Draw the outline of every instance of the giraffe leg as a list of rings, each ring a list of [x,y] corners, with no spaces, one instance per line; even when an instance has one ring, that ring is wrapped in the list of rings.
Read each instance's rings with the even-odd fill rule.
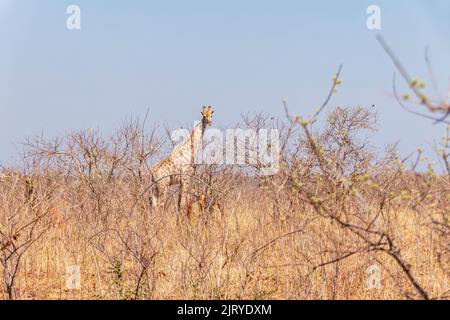
[[[181,177],[180,181],[180,185],[178,197],[178,209],[180,213],[184,211],[186,207],[187,200],[186,193],[186,189],[188,186],[188,179],[185,177]]]
[[[150,201],[151,208],[154,209],[157,207],[158,203],[158,196],[156,195],[156,191],[154,190],[151,194],[149,199]]]
[[[158,183],[155,184],[155,185],[151,187],[150,192],[149,199],[150,206],[152,210],[156,209],[156,208],[158,204],[158,200],[160,191],[158,185]],[[151,182],[153,185],[155,180],[154,177],[152,177]]]
[[[159,182],[155,184],[152,188],[149,200],[150,200],[151,207],[152,209],[156,209],[162,202],[164,192],[162,191],[168,189],[168,184],[164,181],[159,181]]]

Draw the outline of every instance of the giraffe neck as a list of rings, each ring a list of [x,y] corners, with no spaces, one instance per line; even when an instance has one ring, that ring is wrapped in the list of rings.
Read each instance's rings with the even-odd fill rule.
[[[207,122],[204,120],[201,121],[203,122],[195,123],[194,126],[193,130],[191,134],[191,138],[195,136],[199,136],[202,140],[205,131],[207,127]]]
[[[171,163],[174,165],[174,169],[177,170],[180,168],[186,169],[189,168],[193,168],[197,161],[196,161],[198,153],[202,149],[203,136],[207,126],[207,122],[203,121],[201,122],[195,122],[192,130],[189,137],[185,141],[182,145],[177,148],[170,156]]]
[[[202,148],[204,132],[205,132],[207,126],[205,121],[201,121],[203,122],[196,123],[195,122],[194,127],[190,137],[191,165],[195,164],[196,155],[199,150],[199,148]]]

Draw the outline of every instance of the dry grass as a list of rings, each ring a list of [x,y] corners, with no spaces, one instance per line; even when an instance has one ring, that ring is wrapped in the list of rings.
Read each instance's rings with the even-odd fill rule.
[[[156,224],[149,229],[158,234],[153,246],[158,253],[143,285],[142,298],[164,299],[395,299],[404,297],[404,290],[411,290],[399,268],[383,254],[358,254],[338,264],[329,266],[311,273],[311,265],[327,258],[325,251],[339,247],[338,239],[346,235],[325,219],[312,220],[302,232],[279,240],[262,252],[254,261],[250,261],[254,252],[268,242],[292,231],[313,212],[302,212],[300,218],[274,219],[268,214],[268,206],[262,198],[256,204],[252,201],[241,201],[235,206],[236,214],[212,219],[207,225],[193,221],[177,226],[175,216],[169,213],[152,219]],[[140,267],[135,260],[127,255],[114,241],[106,246],[105,251],[118,255],[123,271],[123,280],[117,283],[117,276],[108,258],[93,248],[85,234],[79,232],[74,219],[69,219],[41,239],[25,257],[18,284],[19,297],[26,299],[80,299],[117,299],[133,297],[136,281],[136,272]],[[438,296],[449,290],[449,279],[436,259],[437,254],[434,241],[436,233],[431,226],[423,225],[421,216],[407,209],[394,213],[404,257],[414,266],[414,273],[432,296]],[[82,272],[82,290],[78,292],[66,291],[66,265],[80,264]],[[367,268],[375,262],[382,266],[383,276],[381,289],[367,289]],[[63,212],[71,213],[69,208],[62,208]]]

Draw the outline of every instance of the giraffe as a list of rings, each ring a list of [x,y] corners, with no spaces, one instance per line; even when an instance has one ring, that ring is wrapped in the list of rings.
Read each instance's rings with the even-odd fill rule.
[[[185,191],[191,180],[189,176],[195,174],[195,163],[194,158],[197,153],[197,142],[203,140],[203,135],[207,127],[212,125],[212,117],[214,113],[211,106],[204,106],[201,112],[202,117],[202,121],[195,124],[189,138],[182,142],[183,143],[173,150],[167,158],[159,162],[150,169],[151,180],[152,186],[150,190],[150,204],[153,209],[157,207],[160,199],[163,198],[169,186],[179,183],[179,190],[177,204],[179,210],[182,210],[186,204],[186,200]]]

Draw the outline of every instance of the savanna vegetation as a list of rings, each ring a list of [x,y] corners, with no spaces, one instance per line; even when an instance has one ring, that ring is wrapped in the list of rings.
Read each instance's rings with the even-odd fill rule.
[[[111,136],[97,131],[87,130],[52,139],[39,136],[26,140],[23,153],[14,166],[2,167],[0,174],[0,243],[1,299],[326,299],[448,299],[450,294],[449,203],[450,172],[448,159],[450,132],[443,124],[443,138],[435,145],[439,164],[428,164],[422,149],[403,159],[394,145],[381,152],[371,144],[371,135],[377,128],[377,116],[373,107],[326,107],[341,81],[337,73],[326,103],[308,118],[292,115],[287,105],[280,115],[245,115],[238,127],[258,130],[276,128],[280,133],[280,169],[275,175],[259,176],[258,166],[197,165],[190,191],[188,209],[176,207],[177,186],[172,187],[162,206],[152,210],[148,197],[150,182],[148,172],[153,163],[165,155],[170,146],[163,131],[136,119],[124,122]],[[81,266],[81,290],[68,290],[66,270],[71,265]],[[373,270],[380,272],[379,284],[374,277]],[[422,96],[422,104],[430,103]]]

